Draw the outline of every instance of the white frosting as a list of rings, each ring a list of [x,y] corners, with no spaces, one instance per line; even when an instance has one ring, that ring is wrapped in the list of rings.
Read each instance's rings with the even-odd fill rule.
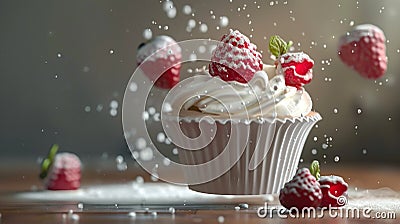
[[[184,83],[176,87],[175,93],[169,100],[173,108],[180,109],[187,111],[194,110],[203,114],[221,116],[219,117],[250,118],[273,118],[298,117],[307,115],[311,110],[312,106],[312,102],[310,97],[307,92],[303,89],[298,90],[294,87],[286,86],[283,75],[277,75],[270,80],[268,78],[267,72],[269,73],[275,70],[269,66],[265,66],[264,71],[257,71],[249,83],[241,83],[234,81],[226,82],[217,77],[213,77],[206,73],[196,76],[190,82]]]

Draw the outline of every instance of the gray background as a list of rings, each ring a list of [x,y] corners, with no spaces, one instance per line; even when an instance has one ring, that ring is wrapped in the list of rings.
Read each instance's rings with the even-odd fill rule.
[[[306,87],[314,101],[314,109],[321,113],[323,119],[310,135],[303,153],[304,160],[318,159],[332,164],[338,154],[341,163],[358,162],[385,164],[390,163],[398,165],[400,156],[398,140],[400,132],[399,101],[400,85],[399,80],[400,34],[397,27],[400,16],[400,2],[395,0],[387,1],[323,1],[317,0],[289,1],[227,1],[173,1],[178,13],[175,18],[168,18],[160,1],[107,1],[103,0],[81,1],[55,1],[0,1],[0,99],[1,105],[0,141],[1,159],[23,158],[35,160],[46,153],[52,143],[61,144],[63,150],[75,152],[85,158],[100,158],[103,153],[128,155],[129,151],[124,140],[121,119],[121,105],[127,82],[136,67],[135,56],[137,46],[145,40],[142,34],[147,27],[156,35],[165,34],[174,37],[177,41],[193,38],[204,38],[219,39],[230,28],[238,29],[246,35],[253,35],[252,40],[263,53],[264,61],[268,63],[267,41],[270,35],[278,34],[294,41],[298,49],[307,52],[315,61],[314,78],[311,84]],[[338,38],[351,28],[351,20],[356,24],[372,23],[384,29],[388,41],[387,46],[389,62],[387,74],[376,82],[364,79],[340,62],[336,52]],[[119,104],[117,117],[111,116],[109,103],[115,99]],[[219,16],[228,16],[229,25],[218,30]],[[185,30],[190,18],[196,19],[197,25],[190,33]],[[185,15],[182,11],[183,5],[190,5],[194,15]],[[208,32],[202,33],[199,29],[199,22],[208,24]],[[322,147],[326,137],[333,137],[327,150]],[[314,147],[318,151],[315,156],[311,152]],[[330,60],[330,65],[321,62]],[[363,111],[357,115],[358,107]],[[167,24],[169,30],[163,30]],[[335,107],[339,113],[333,113]]]

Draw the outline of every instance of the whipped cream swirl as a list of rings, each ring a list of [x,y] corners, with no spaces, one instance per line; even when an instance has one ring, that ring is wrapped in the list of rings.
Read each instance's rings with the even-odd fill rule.
[[[306,116],[311,110],[312,106],[312,101],[308,93],[302,88],[298,90],[294,87],[286,86],[283,75],[276,75],[270,81],[266,72],[272,71],[271,66],[263,71],[259,71],[255,73],[253,78],[247,83],[241,83],[234,81],[227,82],[222,80],[218,77],[213,77],[206,73],[192,77],[193,79],[176,87],[177,88],[169,101],[173,108],[181,108],[182,111],[191,111],[200,112],[204,115],[216,116],[224,118],[230,117],[237,118],[280,118]]]

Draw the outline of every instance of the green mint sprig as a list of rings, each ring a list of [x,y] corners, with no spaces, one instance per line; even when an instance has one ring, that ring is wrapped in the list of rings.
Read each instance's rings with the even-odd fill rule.
[[[276,57],[278,57],[288,52],[289,49],[293,44],[292,40],[287,43],[287,42],[283,40],[280,36],[276,35],[273,36],[272,35],[269,41],[269,49],[272,54]]]
[[[320,166],[318,161],[316,160],[314,160],[311,164],[310,169],[310,173],[317,179],[315,180],[319,180],[320,176]]]
[[[59,148],[60,147],[56,144],[53,144],[48,153],[47,158],[44,159],[42,163],[41,168],[40,178],[43,179],[47,176],[49,168],[50,168],[54,160],[55,156],[56,155]]]

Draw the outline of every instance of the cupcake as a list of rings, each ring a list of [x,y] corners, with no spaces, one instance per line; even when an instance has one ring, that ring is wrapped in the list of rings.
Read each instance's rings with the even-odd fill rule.
[[[211,62],[208,69],[182,81],[170,91],[165,100],[172,106],[172,111],[162,113],[163,125],[166,133],[179,148],[179,156],[181,163],[188,165],[184,171],[186,180],[190,189],[205,193],[239,195],[250,195],[278,193],[285,183],[294,175],[307,137],[314,124],[321,119],[320,115],[312,110],[312,99],[302,86],[311,81],[313,60],[303,52],[295,53],[287,53],[290,45],[277,36],[270,39],[270,51],[277,57],[274,65],[263,64],[261,55],[247,37],[236,30],[230,30],[230,34],[224,35],[212,54]]]

